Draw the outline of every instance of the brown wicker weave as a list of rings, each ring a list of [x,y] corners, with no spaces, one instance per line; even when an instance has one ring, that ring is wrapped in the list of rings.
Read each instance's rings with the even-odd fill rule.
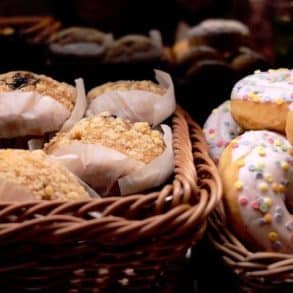
[[[293,255],[273,252],[255,252],[251,250],[239,240],[227,223],[225,211],[222,205],[219,205],[209,218],[209,223],[210,225],[208,234],[209,238],[213,245],[220,253],[226,265],[227,265],[240,277],[241,285],[245,288],[250,288],[248,292],[263,292],[264,289],[275,289],[279,292],[293,292]]]
[[[141,194],[122,197],[112,197],[71,203],[55,201],[50,202],[0,203],[0,291],[16,292],[18,290],[24,291],[59,292],[96,292],[105,291],[109,292],[151,289],[153,293],[157,287],[172,274],[183,259],[188,248],[201,238],[207,225],[207,217],[219,202],[221,195],[221,185],[216,168],[206,152],[207,148],[201,130],[182,109],[178,108],[172,119],[174,137],[175,165],[174,177],[165,186],[148,194]]]
[[[20,35],[24,37],[25,39],[35,43],[47,42],[50,36],[55,32],[61,27],[61,23],[52,17],[48,16],[26,16],[4,17],[0,16],[0,27],[8,27],[10,26],[18,29]]]

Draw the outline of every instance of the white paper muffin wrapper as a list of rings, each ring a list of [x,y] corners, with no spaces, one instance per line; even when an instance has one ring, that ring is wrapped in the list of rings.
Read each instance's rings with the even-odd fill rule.
[[[0,178],[0,201],[3,202],[8,202],[10,201],[14,202],[27,201],[31,201],[35,200],[35,198],[28,188],[15,182],[7,180]]]
[[[76,101],[74,108],[68,120],[66,120],[62,127],[60,131],[66,131],[68,130],[77,122],[83,117],[86,111],[87,107],[87,103],[85,91],[84,82],[82,78],[80,78],[75,80],[76,86],[76,90],[77,94]]]
[[[127,119],[133,122],[146,121],[154,127],[158,125],[171,115],[175,111],[176,105],[173,82],[169,74],[155,69],[156,78],[160,85],[166,89],[166,93],[164,95],[160,95],[150,92],[142,90],[130,90],[124,91],[118,90],[106,92],[92,100],[87,111],[87,116],[93,116],[106,111],[123,119]]]
[[[70,170],[102,195],[107,195],[115,183],[118,182],[121,194],[123,195],[141,191],[160,185],[172,174],[174,167],[172,140],[172,130],[166,125],[161,125],[164,135],[164,140],[166,147],[163,153],[148,164],[146,164],[130,158],[124,154],[110,148],[97,144],[88,144],[77,142],[54,149],[50,154],[53,159],[61,162]]]
[[[87,102],[86,98],[85,93],[84,83],[82,79],[75,79],[77,95],[75,106],[69,118],[64,123],[60,131],[67,131],[84,116],[87,106]],[[42,139],[36,138],[38,139],[30,139],[28,142],[28,149],[31,150],[42,149],[45,141]]]
[[[67,130],[76,122],[82,118],[85,112],[87,106],[84,88],[82,79],[76,80],[77,96],[75,106],[72,113],[63,105],[50,96],[40,94],[36,92],[25,92],[18,90],[0,93],[0,138],[10,138],[31,135],[42,135],[45,133],[56,131],[62,127],[62,130]]]
[[[59,129],[65,121],[70,115],[70,111],[67,109],[60,103],[49,96],[40,95],[36,92],[24,92],[15,90],[17,91],[0,93],[0,138],[9,138],[34,134],[39,135]]]
[[[174,168],[174,158],[172,142],[172,133],[171,128],[165,125],[161,125],[162,129],[164,133],[164,139],[166,147],[165,151],[159,156],[153,160],[148,164],[134,172],[119,179],[118,182],[121,194],[129,194],[149,189],[149,188],[158,186],[165,182],[168,178],[173,172]]]
[[[24,185],[22,185],[13,181],[4,179],[5,178],[0,178],[0,202],[15,202],[32,201],[36,200],[35,196],[34,196],[33,192],[31,192],[29,188]],[[95,191],[78,177],[76,177],[76,179],[80,185],[84,187],[84,188],[87,192],[90,198],[100,198],[100,197],[96,191]],[[74,174],[71,175],[75,176]]]

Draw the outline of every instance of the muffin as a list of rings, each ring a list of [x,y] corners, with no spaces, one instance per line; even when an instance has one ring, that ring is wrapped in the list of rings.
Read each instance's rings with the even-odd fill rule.
[[[166,119],[175,111],[176,105],[173,83],[170,75],[162,71],[155,70],[155,74],[159,84],[153,82],[149,80],[137,81],[124,81],[110,82],[94,88],[90,90],[87,96],[89,105],[87,112],[87,116],[92,116],[105,111],[124,119],[128,119],[133,122],[145,121],[149,123],[153,126],[156,126]]]
[[[159,31],[154,30],[149,32],[149,36],[141,35],[133,35],[131,34],[123,36],[115,41],[112,46],[108,50],[103,60],[104,68],[103,66],[104,82],[109,80],[118,81],[116,80],[148,79],[152,78],[154,68],[167,71],[169,68],[169,60],[168,51],[163,45],[161,35]]]
[[[161,86],[151,81],[143,80],[145,81],[125,81],[109,82],[107,83],[90,90],[87,96],[88,100],[91,101],[97,97],[98,97],[105,93],[113,91],[120,91],[141,90],[145,90],[155,94],[161,95],[165,94],[166,90]]]
[[[101,194],[106,195],[112,190],[115,184],[119,184],[119,193],[123,194],[127,194],[157,186],[167,179],[173,170],[173,156],[170,130],[167,126],[163,128],[164,134],[157,130],[152,130],[149,124],[145,122],[132,123],[129,121],[116,118],[105,112],[91,118],[87,118],[83,119],[67,132],[57,134],[44,148],[45,152],[52,156],[56,160],[60,160],[69,169]]]
[[[69,82],[74,79],[77,72],[86,79],[90,87],[93,81],[103,82],[103,74],[104,70],[101,65],[102,59],[113,42],[113,38],[111,34],[108,34],[93,28],[81,27],[69,27],[59,31],[51,36],[48,46],[48,68],[57,78]]]
[[[31,151],[5,149],[7,150],[0,150],[0,182],[1,188],[0,197],[0,201],[17,201],[40,200],[77,200],[90,199],[89,195],[83,186],[79,182],[79,180],[64,167],[60,163],[52,161],[43,151]]]
[[[60,130],[68,121],[75,120],[79,120],[83,115],[86,107],[85,103],[81,103],[82,99],[85,99],[81,81],[78,82],[78,91],[71,85],[57,81],[47,76],[25,71],[14,71],[0,75],[0,139],[4,140],[22,137],[25,143],[30,137],[37,137],[41,138],[50,133]]]

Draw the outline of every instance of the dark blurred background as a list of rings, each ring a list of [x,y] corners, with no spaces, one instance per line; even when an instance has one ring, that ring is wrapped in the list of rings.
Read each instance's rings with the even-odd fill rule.
[[[18,15],[46,15],[51,14],[62,20],[65,25],[86,25],[99,27],[99,29],[113,32],[117,34],[136,33],[141,33],[153,28],[160,29],[163,33],[166,40],[172,41],[177,22],[184,19],[193,25],[206,18],[219,17],[236,18],[243,21],[247,20],[250,14],[249,9],[250,4],[248,0],[197,0],[193,1],[187,0],[170,0],[166,1],[160,0],[90,0],[37,0],[0,0],[0,11],[1,15],[9,16]]]
[[[190,65],[190,74],[182,73],[182,65],[171,58],[162,60],[153,60],[137,64],[106,64],[96,60],[89,61],[72,60],[64,65],[60,59],[48,58],[48,43],[41,43],[36,49],[36,44],[24,44],[10,35],[10,24],[4,24],[2,32],[3,38],[0,43],[0,72],[16,69],[30,69],[69,81],[75,76],[82,75],[86,80],[88,88],[96,84],[110,79],[141,78],[149,78],[151,69],[157,66],[171,73],[175,81],[178,102],[184,105],[196,121],[202,124],[211,110],[224,100],[228,99],[232,87],[236,80],[244,75],[252,72],[257,66],[270,67],[292,67],[293,61],[293,1],[274,0],[132,0],[0,0],[0,16],[39,15],[48,15],[52,16],[61,23],[60,29],[72,26],[84,26],[93,27],[106,33],[112,33],[115,38],[131,34],[148,34],[149,30],[156,29],[160,31],[165,49],[169,52],[175,44],[181,37],[188,26],[196,26],[202,21],[209,18],[220,18],[235,19],[241,21],[248,26],[251,32],[250,39],[250,49],[253,53],[226,52],[223,56],[219,57],[213,48],[205,48],[184,63],[184,69]],[[187,260],[185,267],[171,286],[179,292],[237,292],[241,291],[239,283],[221,263],[218,257],[204,240],[193,252],[193,258]],[[231,64],[237,54],[243,55],[246,63],[245,71],[236,72]],[[199,65],[205,57],[206,62]],[[192,64],[188,61],[198,63]],[[142,68],[147,68],[145,72]]]

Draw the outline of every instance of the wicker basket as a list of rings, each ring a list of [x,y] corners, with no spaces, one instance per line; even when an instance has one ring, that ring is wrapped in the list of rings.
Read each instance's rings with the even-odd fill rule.
[[[18,33],[21,37],[33,43],[47,42],[49,37],[61,27],[61,23],[53,18],[49,16],[26,16],[6,17],[0,16],[0,27],[10,27],[18,28],[19,32]]]
[[[270,292],[293,292],[293,255],[289,254],[273,252],[254,252],[248,248],[245,244],[241,242],[227,223],[225,211],[222,204],[210,215],[209,224],[208,237],[212,244],[220,254],[225,264],[229,266],[232,270],[239,278],[240,286],[244,291],[255,292],[263,292],[267,290]]]
[[[175,169],[172,180],[164,186],[148,194],[141,194],[122,197],[114,197],[69,203],[56,201],[50,202],[0,203],[0,287],[10,292],[23,291],[60,292],[88,292],[136,290],[140,292],[150,288],[152,293],[165,280],[175,272],[177,267],[184,258],[187,249],[201,238],[206,228],[208,215],[212,212],[221,199],[221,183],[215,166],[207,154],[207,148],[201,130],[182,109],[178,107],[171,121],[174,135]]]

